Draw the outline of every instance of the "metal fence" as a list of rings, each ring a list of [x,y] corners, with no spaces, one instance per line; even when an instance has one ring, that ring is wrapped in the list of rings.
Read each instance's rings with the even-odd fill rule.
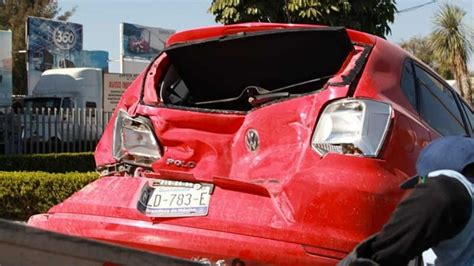
[[[5,108],[0,110],[0,153],[7,154],[49,153],[68,152],[77,152],[94,151],[95,147],[107,124],[112,114],[111,112],[105,112],[101,109],[53,109],[49,108],[19,109]]]

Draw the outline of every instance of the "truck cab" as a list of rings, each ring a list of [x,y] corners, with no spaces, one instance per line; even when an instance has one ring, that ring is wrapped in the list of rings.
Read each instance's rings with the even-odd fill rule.
[[[25,98],[24,102],[25,112],[30,113],[30,116],[25,116],[22,137],[25,140],[38,141],[42,142],[47,141],[54,141],[71,142],[78,141],[81,136],[89,136],[89,138],[96,138],[100,135],[101,131],[94,127],[85,127],[81,124],[77,125],[79,115],[93,115],[97,109],[102,108],[102,70],[97,68],[68,68],[64,69],[58,69],[46,70],[41,76],[33,91],[32,96]]]
[[[101,69],[95,68],[67,68],[65,69],[54,69],[45,71],[38,82],[33,91],[33,95],[25,99],[25,108],[82,108],[102,108],[102,73]]]

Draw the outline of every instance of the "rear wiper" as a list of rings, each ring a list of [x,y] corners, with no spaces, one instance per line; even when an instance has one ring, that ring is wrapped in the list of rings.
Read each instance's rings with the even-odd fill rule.
[[[272,93],[257,95],[249,96],[248,101],[252,106],[254,106],[268,102],[273,100],[276,99],[288,97],[290,96],[290,93],[288,92],[270,92]]]
[[[215,100],[205,101],[193,103],[196,105],[201,105],[218,103],[222,103],[235,101],[240,99],[244,97],[246,93],[249,98],[258,95],[264,95],[270,93],[271,91],[265,89],[257,86],[247,86],[238,96],[234,97],[221,99]]]
[[[323,79],[330,78],[335,75],[329,75],[327,76],[321,77],[297,83],[292,84],[272,90],[268,90],[261,87],[255,86],[249,86],[245,87],[243,91],[239,95],[235,97],[207,101],[197,102],[193,104],[200,105],[220,103],[230,102],[242,99],[246,94],[250,103],[255,106],[255,105],[270,101],[275,99],[292,96],[289,92],[281,92],[284,90],[303,85],[308,84],[319,81]]]

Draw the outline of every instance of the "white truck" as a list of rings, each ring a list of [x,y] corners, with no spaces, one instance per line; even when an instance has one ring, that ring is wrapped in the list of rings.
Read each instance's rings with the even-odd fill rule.
[[[21,138],[25,142],[52,142],[55,146],[59,142],[66,142],[70,143],[79,141],[94,142],[98,140],[102,132],[102,127],[97,124],[97,114],[96,110],[101,110],[103,102],[103,95],[102,82],[103,77],[102,70],[97,68],[68,68],[64,69],[56,69],[46,70],[33,90],[32,95],[24,99],[24,107],[25,115],[20,119],[23,127]]]
[[[40,79],[33,90],[32,96],[25,99],[25,105],[26,109],[33,108],[102,108],[102,70],[97,68],[67,68],[63,69],[55,69],[47,70],[42,74]]]

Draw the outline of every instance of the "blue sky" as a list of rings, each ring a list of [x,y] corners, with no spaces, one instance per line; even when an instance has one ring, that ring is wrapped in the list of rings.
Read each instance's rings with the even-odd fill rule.
[[[84,30],[84,49],[91,50],[104,50],[109,51],[111,60],[119,60],[119,23],[124,22],[180,30],[212,25],[215,25],[214,18],[207,10],[211,2],[210,0],[59,0],[60,7],[65,11],[77,5],[76,12],[69,21],[83,24]],[[446,0],[438,0],[437,2],[412,11],[397,14],[394,22],[391,26],[392,34],[386,37],[392,41],[398,43],[413,36],[419,35],[423,36],[428,34],[432,29],[432,19],[434,14]],[[467,12],[466,21],[474,30],[474,0],[450,0],[450,2],[456,3]],[[397,6],[399,10],[426,3],[431,0],[397,0]],[[119,62],[111,62],[110,67],[110,72],[119,72]],[[471,60],[470,67],[474,71],[474,60]]]

